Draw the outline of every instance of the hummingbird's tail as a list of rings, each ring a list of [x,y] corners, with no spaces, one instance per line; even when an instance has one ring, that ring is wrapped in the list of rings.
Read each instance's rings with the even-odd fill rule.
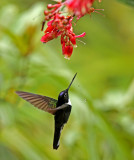
[[[55,127],[54,137],[53,144],[53,149],[58,149],[59,145],[59,143],[61,131],[63,127],[58,127],[60,128]]]

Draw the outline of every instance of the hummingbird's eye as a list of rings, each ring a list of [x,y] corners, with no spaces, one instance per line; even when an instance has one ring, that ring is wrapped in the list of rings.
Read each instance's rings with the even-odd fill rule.
[[[67,95],[67,93],[65,93],[64,96],[65,98]]]

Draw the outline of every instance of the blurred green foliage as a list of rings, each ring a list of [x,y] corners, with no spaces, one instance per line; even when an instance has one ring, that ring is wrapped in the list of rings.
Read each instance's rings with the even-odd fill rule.
[[[120,1],[127,4],[131,6],[134,6],[134,0],[118,0]]]
[[[104,17],[94,12],[91,17],[87,15],[79,20],[74,28],[74,33],[79,34],[86,31],[86,37],[82,39],[86,45],[77,41],[78,46],[74,51],[70,61],[64,59],[62,53],[59,38],[47,44],[41,44],[40,39],[43,34],[41,31],[41,23],[43,19],[43,11],[48,1],[43,1],[31,0],[27,1],[15,0],[1,0],[0,3],[0,160],[48,160],[52,159],[57,160],[88,160],[134,160],[134,23],[133,19],[134,15],[134,9],[116,1],[111,1],[103,0],[102,3],[95,2],[95,8],[105,8]],[[64,128],[61,137],[60,149],[56,151],[52,149],[54,126],[54,121],[52,116],[47,113],[38,110],[34,108],[15,94],[15,90],[21,90],[35,93],[57,98],[59,92],[66,88],[76,72],[79,72],[70,90],[70,97],[73,108],[68,124]]]

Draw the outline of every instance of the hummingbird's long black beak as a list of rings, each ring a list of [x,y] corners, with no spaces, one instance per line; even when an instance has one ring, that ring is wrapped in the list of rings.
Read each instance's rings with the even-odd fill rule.
[[[73,82],[77,74],[78,73],[76,73],[73,78],[70,84],[69,83],[69,87],[67,89],[68,91]]]

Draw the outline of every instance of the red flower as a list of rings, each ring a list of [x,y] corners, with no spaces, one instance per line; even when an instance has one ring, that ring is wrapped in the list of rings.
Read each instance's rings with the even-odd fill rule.
[[[90,9],[94,1],[95,0],[66,0],[65,4],[66,4],[70,11],[71,11],[79,18],[83,16],[90,11]]]
[[[48,26],[44,32],[45,34],[43,37],[42,35],[41,42],[46,43],[51,40],[55,38],[56,38],[61,35],[61,40],[62,50],[63,56],[64,54],[66,59],[67,58],[69,59],[72,54],[73,50],[73,46],[76,47],[76,38],[77,38],[85,36],[85,33],[81,34],[82,35],[76,36],[73,32],[72,23],[71,23],[73,19],[73,17],[72,16],[68,16],[66,17],[62,15],[59,13],[54,13],[56,14],[52,14],[51,19],[53,20],[51,20],[47,23],[47,27]],[[48,12],[47,15],[48,17]]]
[[[44,11],[45,18],[42,24],[42,29],[40,30],[43,30],[45,22],[47,21],[47,27],[45,31],[44,32],[44,36],[42,36],[41,41],[41,42],[46,43],[58,37],[59,36],[61,36],[61,38],[62,52],[65,57],[69,59],[71,56],[73,51],[73,47],[76,47],[76,39],[81,37],[85,36],[85,32],[80,35],[75,35],[74,31],[73,33],[72,21],[75,15],[76,17],[77,15],[77,20],[86,14],[90,14],[93,12],[99,13],[98,10],[104,10],[102,9],[95,9],[91,7],[94,1],[95,0],[65,0],[63,3],[62,0],[60,0],[56,2],[58,3],[53,5],[52,4],[48,4],[47,6],[47,10]],[[64,11],[67,11],[63,9],[66,7],[73,13],[72,15],[66,14],[66,16],[63,15],[65,15]],[[101,0],[97,0],[100,2],[101,2]]]
[[[66,33],[61,35],[61,39],[62,51],[63,55],[65,55],[65,58],[70,59],[71,56],[73,51],[73,46],[76,47],[77,47],[76,44],[76,38],[79,38],[85,36],[85,32],[80,35],[77,35],[77,36],[71,31],[73,30],[68,30],[68,32]]]
[[[43,37],[42,35],[41,42],[46,43],[51,40],[58,37],[61,33],[62,32],[57,31],[59,30],[53,29],[52,32],[50,32],[46,33]]]
[[[58,25],[57,23],[56,25],[54,20],[52,20],[47,23],[48,27],[46,29],[44,33],[46,34],[43,36],[42,35],[41,42],[46,43],[51,40],[58,37],[61,33],[62,32],[58,29]]]
[[[73,46],[72,45],[68,45],[66,46],[64,42],[62,46],[63,55],[64,55],[66,59],[70,59],[71,56],[73,51]]]

